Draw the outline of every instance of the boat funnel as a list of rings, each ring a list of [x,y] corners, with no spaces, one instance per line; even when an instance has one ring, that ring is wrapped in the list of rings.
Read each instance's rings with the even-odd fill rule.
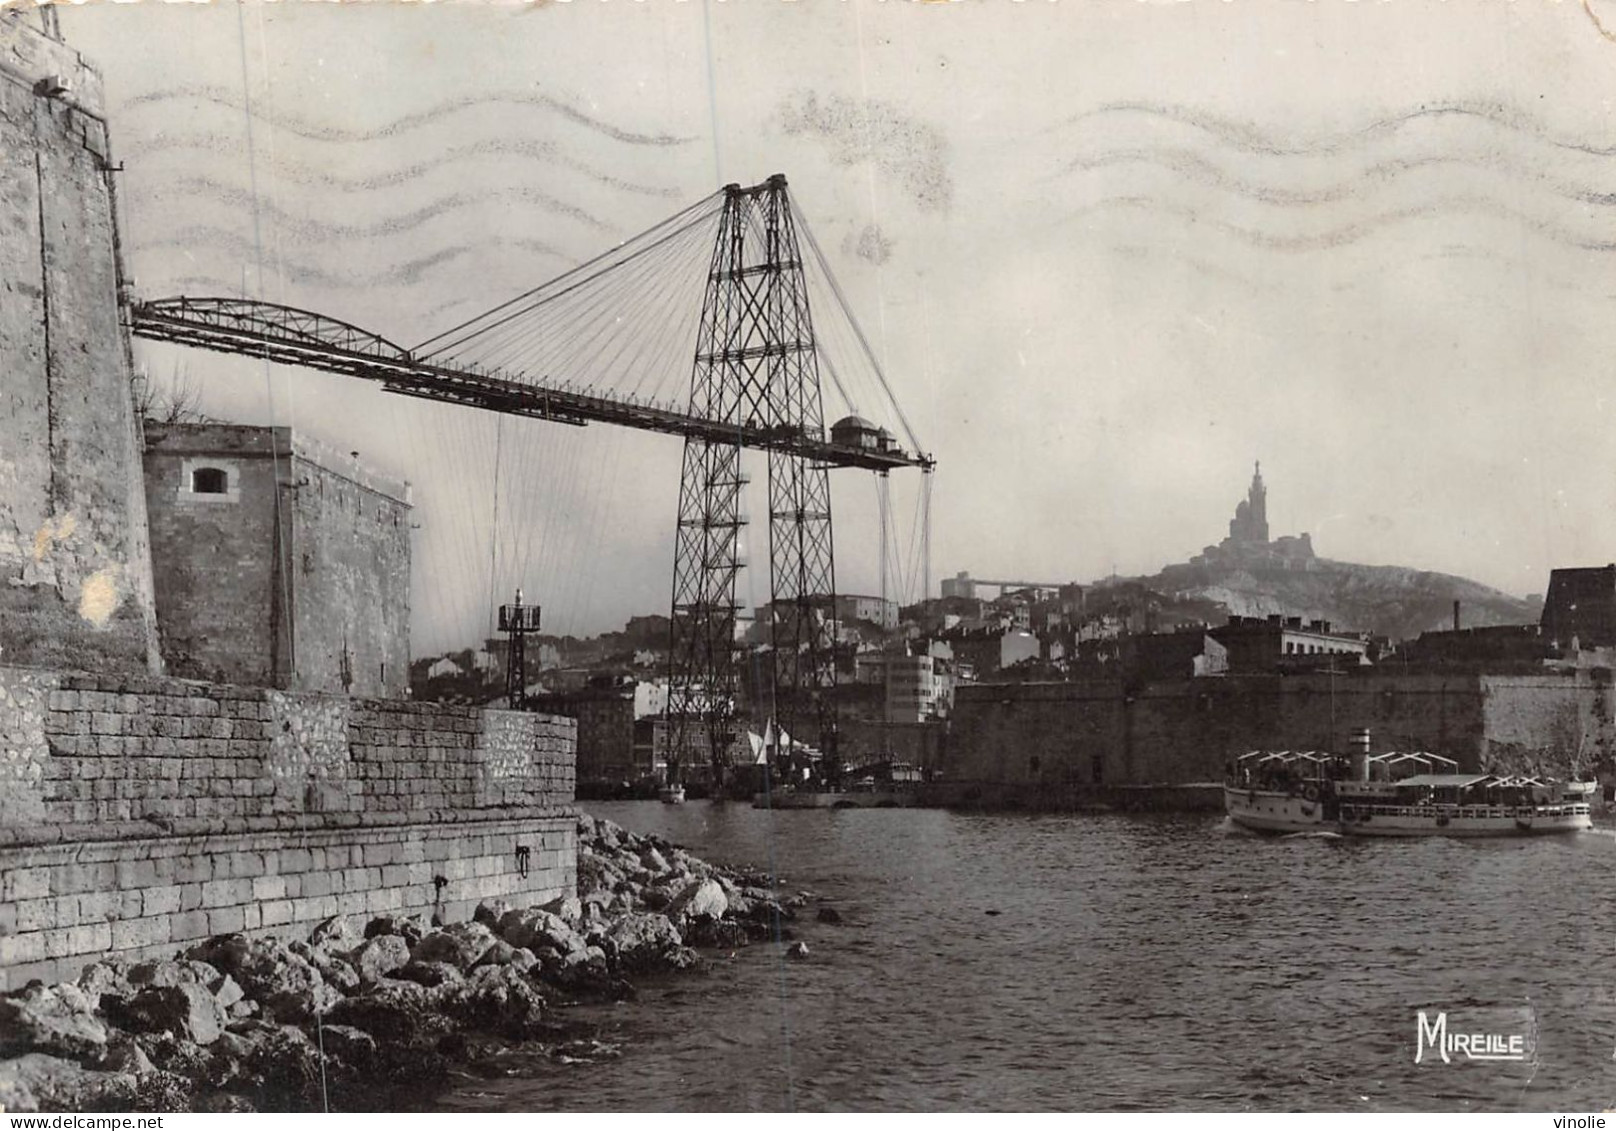
[[[1351,762],[1353,780],[1361,782],[1369,781],[1370,753],[1370,728],[1356,728],[1353,732]]]

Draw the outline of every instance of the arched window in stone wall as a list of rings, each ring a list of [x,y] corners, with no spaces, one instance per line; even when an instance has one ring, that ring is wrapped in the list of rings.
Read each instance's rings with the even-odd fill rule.
[[[240,468],[235,461],[212,458],[185,459],[182,463],[178,494],[180,503],[236,503],[240,497]]]
[[[228,490],[228,474],[224,468],[204,466],[194,468],[191,473],[191,489],[194,494],[226,494]]]

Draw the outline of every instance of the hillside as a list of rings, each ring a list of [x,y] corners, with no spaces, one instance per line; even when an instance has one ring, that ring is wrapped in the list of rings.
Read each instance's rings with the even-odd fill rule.
[[[1209,608],[1221,615],[1260,616],[1274,614],[1327,620],[1340,630],[1368,632],[1398,640],[1416,638],[1421,632],[1451,628],[1453,600],[1461,601],[1461,622],[1464,627],[1538,622],[1541,600],[1518,598],[1461,577],[1394,566],[1372,566],[1316,558],[1315,568],[1307,571],[1257,570],[1184,565],[1168,567],[1156,576],[1136,580],[1163,597],[1157,620],[1165,628],[1175,620],[1205,622]]]

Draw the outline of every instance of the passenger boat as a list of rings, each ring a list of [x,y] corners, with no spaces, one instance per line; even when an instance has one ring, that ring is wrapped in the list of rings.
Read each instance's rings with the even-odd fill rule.
[[[1597,782],[1560,783],[1536,778],[1459,772],[1454,760],[1427,753],[1355,754],[1351,759],[1316,751],[1253,751],[1237,759],[1225,787],[1225,808],[1230,820],[1253,831],[1277,833],[1332,832],[1353,836],[1509,836],[1575,832],[1593,827],[1590,801]]]

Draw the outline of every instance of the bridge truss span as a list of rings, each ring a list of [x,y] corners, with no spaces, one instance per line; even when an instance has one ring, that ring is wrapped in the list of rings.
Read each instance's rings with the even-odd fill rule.
[[[876,471],[932,466],[929,455],[870,450],[831,442],[803,429],[732,422],[497,372],[419,359],[410,351],[377,334],[324,315],[274,303],[244,299],[177,297],[135,303],[130,309],[130,331],[138,337],[331,372],[376,382],[389,392],[579,426],[602,423],[802,456],[830,467],[853,467]]]
[[[600,423],[684,437],[686,448],[681,480],[670,616],[670,778],[678,778],[680,756],[692,745],[710,746],[716,777],[735,733],[738,530],[744,524],[742,451],[767,451],[771,638],[768,713],[790,734],[796,713],[819,723],[827,773],[836,773],[835,575],[828,471],[840,467],[886,473],[911,467],[930,472],[934,462],[920,447],[782,175],[749,187],[730,185],[595,258],[413,347],[325,314],[247,298],[181,296],[131,303],[126,312],[134,336],[364,379],[396,394],[578,426]],[[897,419],[909,448],[860,417],[858,399],[878,400]],[[828,431],[820,374],[826,374],[848,415]]]

